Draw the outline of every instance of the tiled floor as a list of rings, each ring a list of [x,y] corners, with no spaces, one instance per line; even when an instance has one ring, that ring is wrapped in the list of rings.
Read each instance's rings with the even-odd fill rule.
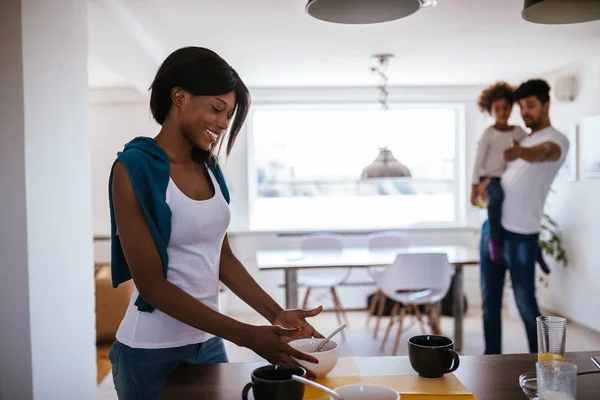
[[[388,340],[388,345],[384,353],[379,350],[380,341],[383,336],[387,321],[383,319],[378,339],[372,339],[374,320],[371,321],[370,328],[365,327],[366,312],[352,312],[348,314],[350,326],[346,331],[346,341],[340,341],[340,356],[370,356],[391,355],[392,342]],[[464,343],[462,355],[478,355],[483,353],[483,343],[481,315],[478,311],[470,311],[464,322]],[[569,324],[567,338],[567,351],[575,351],[600,350],[600,333],[595,332],[576,324]],[[522,353],[527,352],[527,347],[524,329],[520,319],[505,317],[503,329],[503,345],[504,353]],[[262,360],[256,354],[249,350],[227,342],[226,347],[231,362],[241,362]],[[324,313],[320,316],[313,319],[313,325],[322,333],[326,335],[339,325],[333,313]],[[117,400],[110,373],[99,386],[99,395],[98,400]],[[420,333],[419,325],[414,325],[403,333],[400,340],[399,355],[406,355],[407,351],[404,343],[408,337]],[[233,315],[235,319],[254,324],[261,324],[266,323],[261,317],[254,315]],[[444,317],[442,321],[442,329],[445,334],[451,336],[453,332],[453,319]]]

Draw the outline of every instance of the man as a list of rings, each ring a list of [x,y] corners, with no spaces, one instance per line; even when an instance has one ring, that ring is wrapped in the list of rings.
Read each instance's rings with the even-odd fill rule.
[[[568,139],[551,126],[549,115],[549,86],[544,80],[531,80],[522,84],[515,93],[515,98],[520,107],[523,120],[532,132],[519,143],[513,141],[513,145],[503,153],[508,165],[501,182],[505,195],[502,211],[503,245],[504,263],[496,263],[491,260],[488,248],[489,228],[487,220],[482,227],[480,251],[481,263],[481,285],[483,304],[483,315],[485,342],[485,354],[501,354],[501,311],[506,270],[509,271],[516,302],[525,326],[530,352],[537,353],[537,338],[536,319],[540,314],[535,294],[535,265],[541,221],[545,202],[552,183],[566,157],[569,147]],[[485,184],[480,193],[485,197]]]

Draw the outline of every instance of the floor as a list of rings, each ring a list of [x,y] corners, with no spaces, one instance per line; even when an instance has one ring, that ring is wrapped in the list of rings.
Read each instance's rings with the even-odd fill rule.
[[[380,351],[379,347],[388,321],[383,319],[380,329],[378,339],[373,339],[373,332],[374,320],[371,321],[369,329],[365,326],[366,312],[348,312],[349,327],[346,331],[346,340],[342,341],[340,337],[340,356],[377,356],[390,355],[393,343],[389,338],[386,350]],[[482,321],[480,312],[471,310],[464,320],[464,338],[462,355],[480,355],[483,351]],[[504,353],[527,353],[527,346],[525,332],[521,320],[505,316],[503,322],[503,347]],[[579,351],[600,350],[600,333],[591,330],[576,324],[568,324],[567,351]],[[261,361],[260,357],[248,349],[226,342],[227,351],[231,362]],[[327,312],[316,318],[312,321],[315,328],[325,335],[334,330],[338,325],[334,314]],[[108,373],[99,386],[99,395],[98,400],[117,400],[111,377]],[[419,325],[414,325],[402,333],[398,355],[407,355],[406,339],[421,332]],[[246,323],[259,324],[266,323],[260,316],[241,314],[231,316]],[[451,336],[453,332],[453,322],[451,318],[443,317],[441,322],[444,334]],[[99,376],[101,367],[108,372],[111,363],[105,364],[99,356]],[[411,325],[405,324],[406,328]]]
[[[108,354],[110,350],[111,344],[102,344],[97,346],[97,380],[99,384],[107,375],[111,370],[111,364],[108,358]]]

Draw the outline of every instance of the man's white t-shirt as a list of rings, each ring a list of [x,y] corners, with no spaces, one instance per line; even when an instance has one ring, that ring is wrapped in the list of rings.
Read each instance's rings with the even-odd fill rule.
[[[558,161],[552,161],[532,163],[519,159],[509,163],[501,181],[505,195],[502,212],[502,226],[508,231],[520,234],[536,234],[540,232],[542,216],[546,199],[556,175],[564,162],[569,149],[569,142],[566,136],[550,126],[524,138],[519,144],[523,147],[533,147],[545,142],[553,142],[561,148],[561,153]]]

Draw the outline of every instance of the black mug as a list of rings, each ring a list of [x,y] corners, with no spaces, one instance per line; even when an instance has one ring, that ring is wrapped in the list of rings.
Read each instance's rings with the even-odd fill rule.
[[[304,384],[296,381],[292,379],[292,375],[297,375],[305,378],[306,372],[302,367],[290,365],[269,365],[254,370],[251,375],[252,382],[245,385],[242,394],[242,399],[247,400],[250,389],[253,389],[254,400],[276,400],[280,399],[291,400],[302,400],[304,395]]]
[[[454,372],[459,366],[459,356],[454,350],[454,342],[449,338],[443,336],[433,335],[422,335],[413,337],[408,340],[409,354],[409,359],[412,367],[420,376],[428,378],[437,378],[441,377],[446,373]]]

